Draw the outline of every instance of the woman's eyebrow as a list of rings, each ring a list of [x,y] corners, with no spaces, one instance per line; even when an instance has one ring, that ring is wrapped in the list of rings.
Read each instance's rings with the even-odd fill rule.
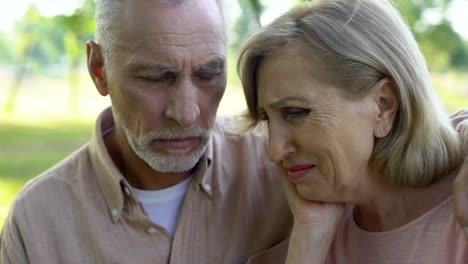
[[[310,104],[310,102],[303,98],[301,97],[289,96],[287,97],[281,98],[268,103],[268,106],[271,108],[278,108],[286,104],[295,102],[298,103]]]

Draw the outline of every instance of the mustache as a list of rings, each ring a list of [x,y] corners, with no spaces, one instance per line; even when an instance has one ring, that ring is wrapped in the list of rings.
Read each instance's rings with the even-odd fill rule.
[[[185,127],[179,126],[175,126],[177,127],[168,128],[150,132],[146,133],[138,139],[139,143],[148,144],[156,140],[172,140],[180,138],[198,137],[202,138],[206,138],[210,135],[210,130],[205,129],[198,126]]]

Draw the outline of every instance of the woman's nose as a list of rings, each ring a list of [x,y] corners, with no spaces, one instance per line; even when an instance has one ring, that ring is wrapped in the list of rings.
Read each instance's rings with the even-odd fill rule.
[[[269,130],[268,147],[268,155],[270,160],[274,162],[278,162],[282,160],[291,154],[295,152],[295,148],[292,142],[291,137],[287,131],[287,130],[275,127],[269,125],[268,132]]]

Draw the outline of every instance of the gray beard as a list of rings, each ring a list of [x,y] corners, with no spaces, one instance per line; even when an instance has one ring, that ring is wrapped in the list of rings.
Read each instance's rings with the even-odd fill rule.
[[[114,119],[116,125],[123,129],[125,135],[128,143],[135,154],[154,170],[159,172],[170,173],[177,173],[189,171],[195,167],[205,152],[207,147],[209,136],[212,131],[195,126],[189,127],[187,128],[179,126],[156,131],[149,132],[140,137],[137,137],[133,135],[120,114],[114,108]],[[151,143],[156,140],[163,139],[167,140],[181,137],[197,137],[201,138],[200,144],[190,151],[182,150],[167,149],[164,151],[156,151],[151,148]]]

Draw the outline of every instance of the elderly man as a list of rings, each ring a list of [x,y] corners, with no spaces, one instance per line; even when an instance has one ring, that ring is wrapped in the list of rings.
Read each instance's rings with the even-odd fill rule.
[[[30,182],[20,193],[14,203],[0,238],[0,263],[48,263],[246,263],[283,263],[285,253],[274,248],[285,248],[292,221],[291,216],[279,184],[276,180],[274,167],[266,159],[264,140],[256,134],[234,135],[226,132],[226,121],[215,120],[217,108],[225,89],[227,44],[220,4],[213,0],[97,0],[97,42],[87,43],[88,68],[99,94],[111,97],[112,108],[104,110],[98,118],[94,135],[90,142],[56,166]]]
[[[21,191],[13,205],[1,236],[0,263],[48,263],[243,263],[253,256],[271,248],[285,239],[288,235],[291,218],[284,198],[274,176],[274,168],[267,162],[264,141],[257,135],[234,136],[225,132],[223,121],[215,122],[216,110],[225,90],[227,44],[220,4],[212,0],[183,1],[153,0],[97,0],[97,42],[88,42],[87,47],[89,72],[100,94],[111,98],[112,108],[104,111],[97,120],[94,136],[89,143],[56,166],[31,182]]]

